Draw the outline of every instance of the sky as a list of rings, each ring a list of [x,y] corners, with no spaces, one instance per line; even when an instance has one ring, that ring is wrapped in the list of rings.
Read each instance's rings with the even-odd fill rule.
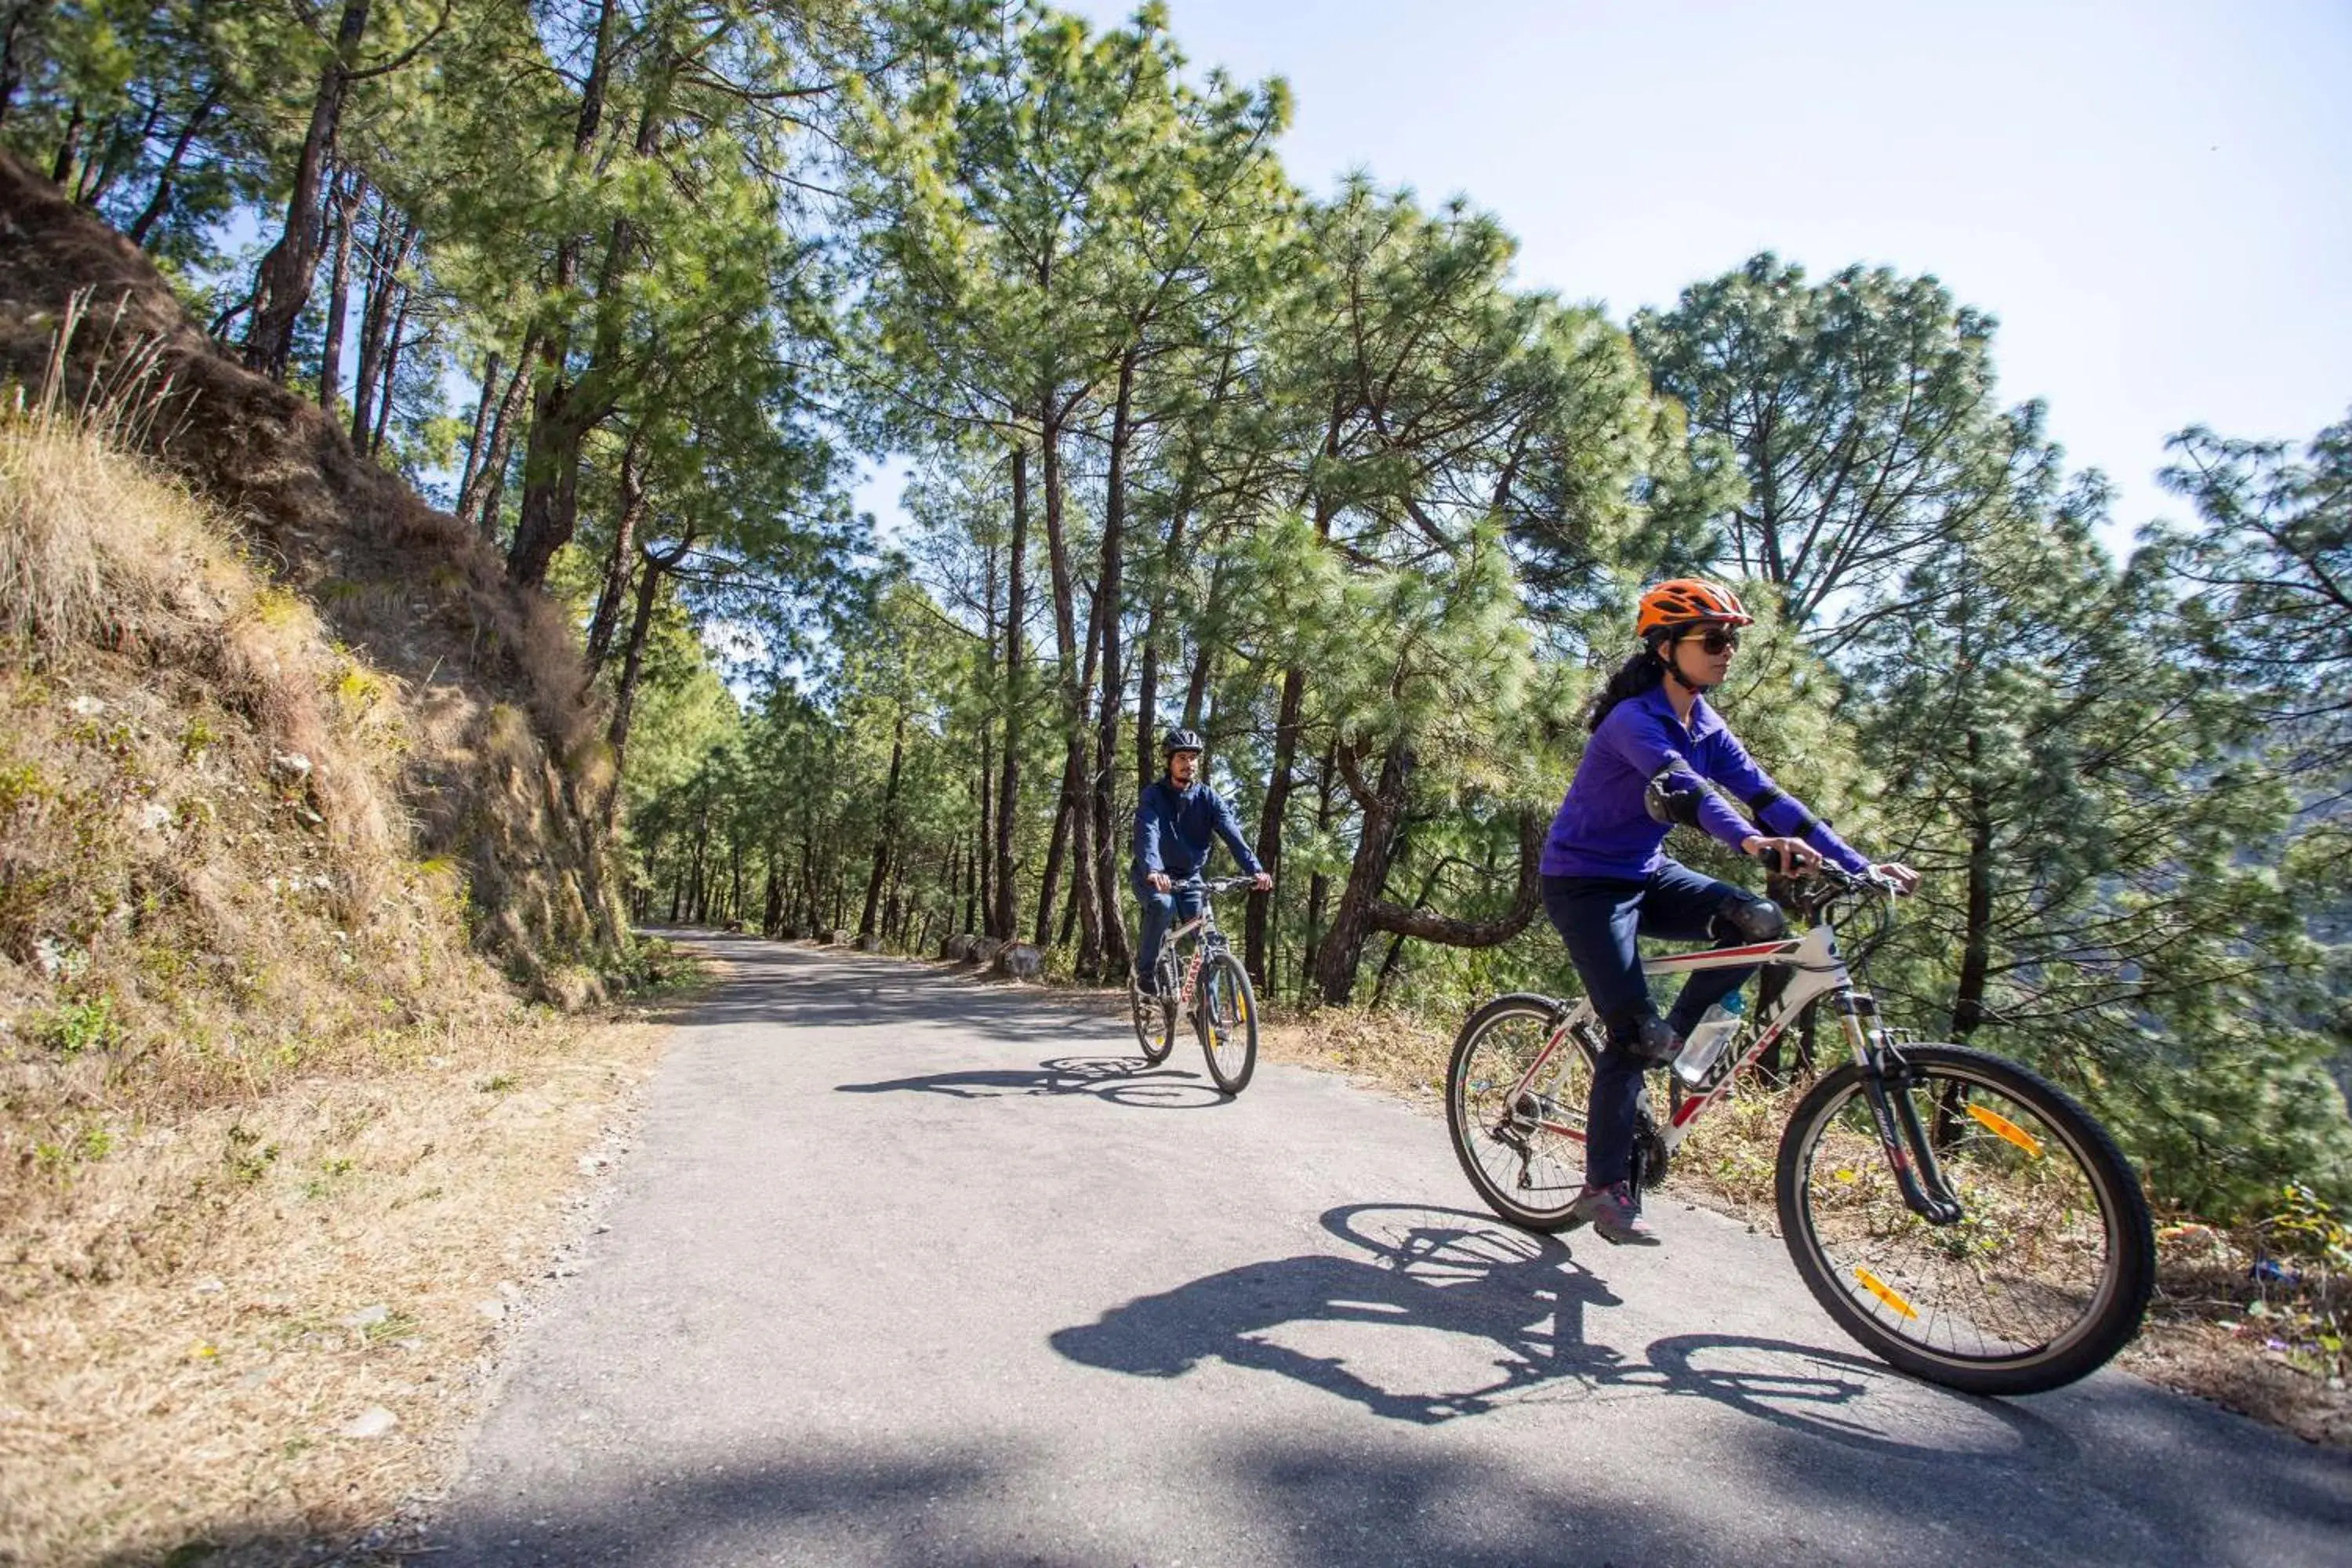
[[[2229,436],[2305,442],[2352,404],[2352,0],[1974,1],[1929,6],[1912,0],[1166,0],[1172,33],[1197,67],[1290,81],[1297,120],[1282,148],[1290,177],[1318,194],[1354,168],[1435,203],[1461,193],[1519,237],[1518,282],[1604,306],[1617,321],[1768,248],[1820,277],[1854,261],[1937,276],[1960,300],[1994,313],[2002,401],[2040,396],[2074,467],[2100,467],[2118,487],[2114,543],[2153,517],[2187,512],[2154,481],[2168,433],[2199,423]],[[1132,14],[1128,0],[1062,1],[1103,27]],[[860,494],[877,513],[895,511],[896,474],[883,471]]]

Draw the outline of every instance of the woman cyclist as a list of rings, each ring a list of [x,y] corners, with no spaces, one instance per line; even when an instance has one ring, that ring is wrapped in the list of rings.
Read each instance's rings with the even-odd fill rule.
[[[1749,616],[1729,588],[1681,577],[1658,584],[1641,595],[1635,630],[1643,646],[1612,675],[1590,710],[1591,741],[1549,831],[1539,868],[1545,906],[1609,1035],[1592,1081],[1588,1110],[1585,1184],[1571,1211],[1612,1244],[1655,1245],[1658,1239],[1642,1221],[1631,1163],[1643,1069],[1670,1061],[1706,1008],[1744,984],[1753,968],[1710,970],[1690,974],[1666,1018],[1657,1016],[1639,963],[1636,936],[1727,944],[1775,941],[1786,931],[1785,916],[1770,900],[1692,871],[1661,852],[1671,824],[1684,820],[1786,873],[1799,873],[1828,859],[1856,874],[1875,869],[1906,893],[1916,886],[1917,873],[1895,862],[1874,867],[1762,773],[1703,696],[1723,680]],[[1756,819],[1751,826],[1715,790],[1744,802]]]

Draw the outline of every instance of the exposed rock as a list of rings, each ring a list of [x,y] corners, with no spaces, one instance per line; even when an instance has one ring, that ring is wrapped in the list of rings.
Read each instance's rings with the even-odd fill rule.
[[[386,1407],[376,1405],[366,1410],[341,1427],[340,1435],[345,1437],[359,1440],[377,1439],[390,1435],[398,1426],[397,1417]]]
[[[1033,944],[1022,942],[1003,945],[992,957],[991,972],[1001,976],[1021,980],[1034,980],[1041,977],[1043,970],[1043,951]]]

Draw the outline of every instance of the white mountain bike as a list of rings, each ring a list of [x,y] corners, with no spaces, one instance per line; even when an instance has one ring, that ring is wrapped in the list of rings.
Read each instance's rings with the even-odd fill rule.
[[[1196,890],[1202,894],[1202,912],[1166,933],[1156,965],[1160,994],[1148,996],[1130,974],[1130,1006],[1134,1030],[1148,1063],[1157,1065],[1173,1052],[1179,1019],[1190,1017],[1218,1089],[1229,1096],[1239,1094],[1253,1075],[1257,1044],[1257,1007],[1248,974],[1217,927],[1208,899],[1217,894],[1255,887],[1253,876],[1209,880],[1195,878],[1174,884],[1174,890]]]
[[[1788,976],[1661,1122],[1643,1090],[1634,1151],[1636,1185],[1655,1186],[1693,1123],[1813,1004],[1826,1005],[1843,1026],[1853,1059],[1821,1077],[1797,1104],[1779,1142],[1775,1198],[1782,1236],[1801,1276],[1831,1318],[1875,1354],[1909,1373],[1974,1394],[2008,1395],[2048,1390],[2079,1379],[2106,1363],[2136,1333],[2154,1283],[2156,1252],[2147,1206],[2136,1175],[2108,1133],[2068,1094],[2021,1066],[1960,1045],[1913,1043],[1881,1025],[1874,998],[1854,980],[1838,949],[1837,925],[1867,910],[1891,920],[1891,885],[1825,868],[1790,897],[1792,911],[1814,923],[1801,938],[1646,959],[1649,975],[1754,965],[1786,967]],[[1498,997],[1475,1012],[1457,1037],[1447,1078],[1448,1121],[1455,1151],[1472,1184],[1496,1215],[1535,1231],[1567,1230],[1582,1176],[1588,1090],[1606,1036],[1590,1003],[1521,994]]]

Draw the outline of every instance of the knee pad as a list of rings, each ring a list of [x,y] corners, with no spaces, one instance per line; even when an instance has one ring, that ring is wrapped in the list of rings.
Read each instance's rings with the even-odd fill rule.
[[[1767,898],[1743,892],[1727,902],[1711,921],[1717,940],[1727,942],[1760,942],[1779,940],[1786,934],[1789,926],[1784,913],[1778,904]]]

